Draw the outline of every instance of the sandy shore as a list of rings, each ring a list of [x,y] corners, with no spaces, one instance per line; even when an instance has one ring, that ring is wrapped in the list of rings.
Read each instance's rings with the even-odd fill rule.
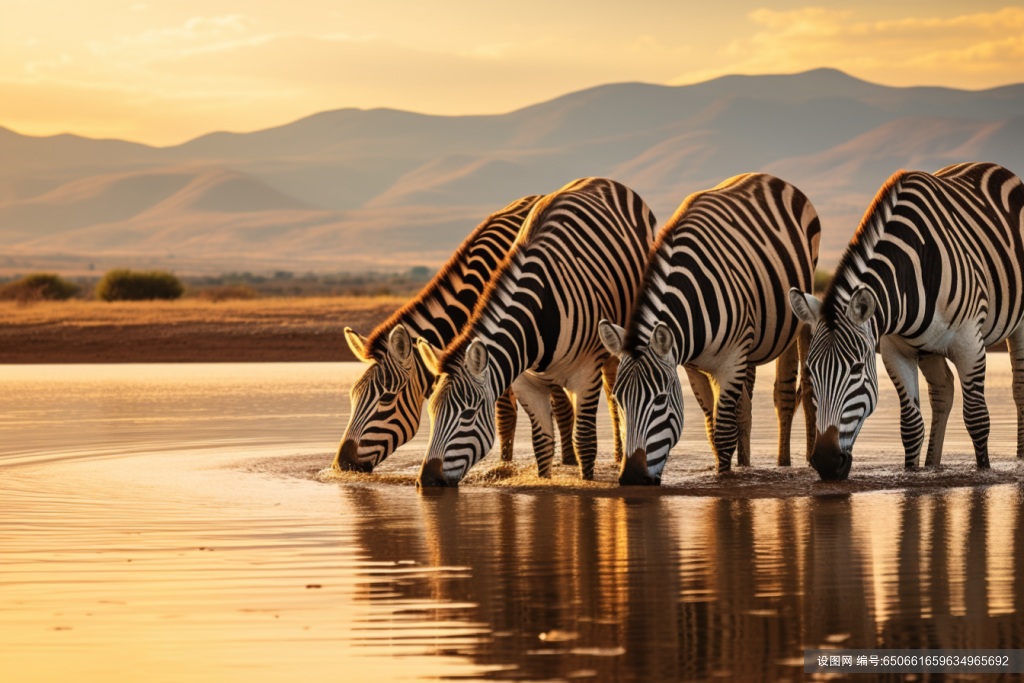
[[[0,364],[65,363],[218,362],[355,361],[342,334],[346,325],[365,335],[406,301],[396,297],[338,297],[334,298],[281,298],[220,302],[185,300],[170,302],[47,302],[25,305],[0,301]]]

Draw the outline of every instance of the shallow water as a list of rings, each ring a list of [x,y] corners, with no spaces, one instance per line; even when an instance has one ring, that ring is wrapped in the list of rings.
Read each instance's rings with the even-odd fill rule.
[[[970,479],[971,445],[955,407],[943,462],[969,482],[1004,484],[906,490],[902,472],[894,390],[885,383],[880,406],[858,441],[852,479],[875,477],[892,490],[851,493],[841,487],[814,487],[795,435],[793,471],[774,469],[775,430],[770,368],[763,368],[755,393],[754,469],[738,475],[761,485],[755,497],[687,496],[606,488],[506,489],[473,486],[422,496],[409,487],[384,485],[376,475],[339,484],[318,482],[315,470],[327,465],[348,414],[347,390],[361,368],[354,364],[0,366],[0,673],[5,681],[98,680],[382,680],[404,679],[637,680],[796,680],[804,646],[1024,648],[1024,520],[1007,357],[990,355],[991,450],[996,479]],[[684,437],[668,467],[682,490],[690,481],[712,479],[710,452],[690,396]],[[380,469],[400,479],[414,472],[426,438],[426,429]],[[776,481],[802,480],[812,495],[766,496]],[[524,417],[518,435],[517,460],[526,468],[530,443]],[[608,463],[610,444],[606,413],[601,412],[602,461]]]

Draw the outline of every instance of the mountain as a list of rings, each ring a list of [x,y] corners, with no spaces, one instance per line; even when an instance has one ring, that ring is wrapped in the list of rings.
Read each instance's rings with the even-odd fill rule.
[[[484,215],[523,195],[550,192],[580,176],[609,176],[632,186],[664,220],[688,194],[739,173],[763,170],[792,181],[809,195],[823,218],[822,264],[836,261],[876,189],[898,168],[933,170],[958,161],[989,160],[1019,171],[1024,168],[1024,83],[977,92],[940,88],[893,88],[865,82],[829,68],[791,75],[725,77],[694,85],[673,87],[636,83],[611,84],[573,93],[503,115],[446,117],[383,109],[326,111],[282,126],[249,133],[215,132],[176,146],[159,148],[117,140],[93,140],[70,135],[35,138],[0,129],[0,246],[19,259],[56,254],[157,261],[171,254],[224,264],[284,262],[336,269],[354,263],[441,262]]]

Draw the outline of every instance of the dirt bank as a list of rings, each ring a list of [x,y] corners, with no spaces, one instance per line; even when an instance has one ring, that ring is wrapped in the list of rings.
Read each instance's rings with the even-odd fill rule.
[[[192,300],[168,302],[47,302],[25,305],[0,301],[0,363],[91,363],[355,361],[344,339],[343,328],[348,325],[365,335],[405,302],[396,297],[280,298],[216,303]]]

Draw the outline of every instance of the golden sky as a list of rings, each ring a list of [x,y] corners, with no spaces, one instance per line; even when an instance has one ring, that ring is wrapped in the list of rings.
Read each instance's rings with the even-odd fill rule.
[[[687,84],[726,74],[791,73],[827,65],[862,78],[889,85],[936,85],[977,89],[1024,81],[1024,7],[989,1],[823,2],[811,7],[800,1],[734,0],[711,2],[624,0],[482,2],[478,0],[387,0],[330,2],[322,0],[0,0],[0,124],[32,136],[71,132],[92,137],[115,137],[160,145],[175,144],[213,130],[247,131],[277,125],[323,110],[347,107],[391,107],[438,114],[500,113],[593,85],[622,81]]]

